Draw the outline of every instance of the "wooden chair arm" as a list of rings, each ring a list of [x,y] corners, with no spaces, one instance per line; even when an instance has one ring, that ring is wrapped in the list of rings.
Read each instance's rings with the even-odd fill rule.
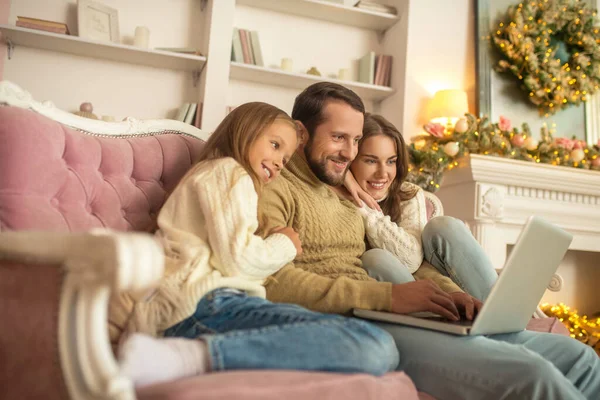
[[[163,273],[164,265],[164,256],[161,245],[150,234],[136,233],[119,233],[108,231],[97,231],[83,234],[69,233],[33,232],[0,232],[0,258],[14,261],[62,265],[65,273],[60,296],[58,331],[58,343],[61,365],[65,382],[71,399],[135,399],[135,394],[132,383],[121,374],[113,354],[108,335],[108,303],[111,292],[136,291],[148,290],[157,284]]]

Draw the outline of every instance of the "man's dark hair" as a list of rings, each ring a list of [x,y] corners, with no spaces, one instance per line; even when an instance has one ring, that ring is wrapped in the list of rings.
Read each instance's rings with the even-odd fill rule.
[[[318,82],[308,87],[297,96],[294,103],[292,114],[292,119],[302,122],[311,137],[312,137],[315,130],[320,124],[324,122],[323,109],[328,101],[342,101],[361,113],[365,114],[365,108],[363,103],[359,96],[351,90],[339,84],[327,82]]]

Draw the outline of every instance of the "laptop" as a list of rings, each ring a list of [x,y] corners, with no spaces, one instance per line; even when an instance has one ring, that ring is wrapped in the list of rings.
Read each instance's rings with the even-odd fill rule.
[[[512,251],[506,262],[504,267],[479,313],[473,321],[449,321],[433,313],[417,313],[409,315],[358,309],[353,310],[354,315],[361,318],[396,324],[406,325],[444,332],[457,335],[484,335],[516,332],[524,330],[532,316],[547,286],[565,254],[573,238],[571,234],[559,228],[541,217],[531,216],[522,230]]]

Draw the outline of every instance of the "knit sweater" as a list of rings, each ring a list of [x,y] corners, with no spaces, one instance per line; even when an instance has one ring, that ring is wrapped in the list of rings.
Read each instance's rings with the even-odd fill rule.
[[[258,198],[251,178],[241,165],[231,158],[221,158],[200,163],[185,176],[167,200],[158,217],[158,237],[162,240],[165,251],[166,261],[165,275],[159,287],[148,300],[137,302],[132,321],[134,325],[131,329],[151,332],[162,331],[192,315],[196,309],[198,301],[207,293],[214,289],[223,287],[240,289],[254,296],[265,297],[264,280],[294,258],[297,252],[291,240],[284,234],[273,234],[264,239],[254,234],[258,227],[257,208]],[[127,320],[127,315],[120,315],[121,325]],[[125,302],[131,308],[133,301]]]
[[[411,183],[403,182],[402,190],[411,191],[416,190],[415,196],[400,203],[401,214],[399,221],[391,221],[390,217],[377,210],[364,206],[358,209],[365,223],[367,239],[371,247],[384,249],[390,252],[413,274],[416,279],[429,279],[435,282],[443,290],[448,293],[457,292],[462,292],[461,288],[448,277],[440,273],[437,269],[424,259],[421,235],[425,226],[428,222],[427,218],[425,198],[422,189]]]
[[[390,216],[384,214],[380,211],[364,206],[358,209],[363,218],[365,225],[367,239],[371,247],[387,250],[397,257],[404,266],[413,274],[419,268],[423,260],[423,251],[421,234],[427,222],[427,216],[424,195],[420,188],[411,199],[401,202],[401,213],[399,221],[391,221]],[[411,191],[416,189],[416,185],[406,182],[402,186],[403,190]]]
[[[362,218],[352,202],[342,199],[315,176],[304,159],[295,154],[283,171],[281,177],[265,188],[261,196],[259,206],[265,217],[267,230],[279,226],[288,226],[293,228],[299,233],[302,243],[303,253],[275,274],[273,279],[266,284],[267,298],[273,301],[295,303],[317,311],[336,313],[349,313],[353,307],[387,311],[391,311],[391,283],[376,281],[368,276],[361,263],[360,257],[365,251],[365,230]]]

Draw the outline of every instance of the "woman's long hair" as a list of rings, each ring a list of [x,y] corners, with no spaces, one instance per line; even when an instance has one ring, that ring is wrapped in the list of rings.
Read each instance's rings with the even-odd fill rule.
[[[249,160],[249,152],[252,145],[269,126],[277,120],[287,122],[296,130],[296,125],[289,115],[279,108],[263,102],[250,102],[236,107],[218,126],[204,146],[200,154],[199,162],[226,157],[232,157],[243,167],[253,180],[257,194],[262,190],[263,182],[251,168]]]
[[[403,137],[396,127],[380,115],[367,113],[366,112],[363,129],[363,136],[361,140],[361,145],[367,138],[381,135],[386,136],[392,139],[396,145],[397,154],[396,169],[396,176],[394,180],[390,185],[387,197],[379,203],[384,214],[389,215],[392,221],[399,222],[401,218],[401,213],[400,202],[413,198],[416,194],[417,190],[403,190],[402,186],[408,174],[408,153],[405,141]]]

